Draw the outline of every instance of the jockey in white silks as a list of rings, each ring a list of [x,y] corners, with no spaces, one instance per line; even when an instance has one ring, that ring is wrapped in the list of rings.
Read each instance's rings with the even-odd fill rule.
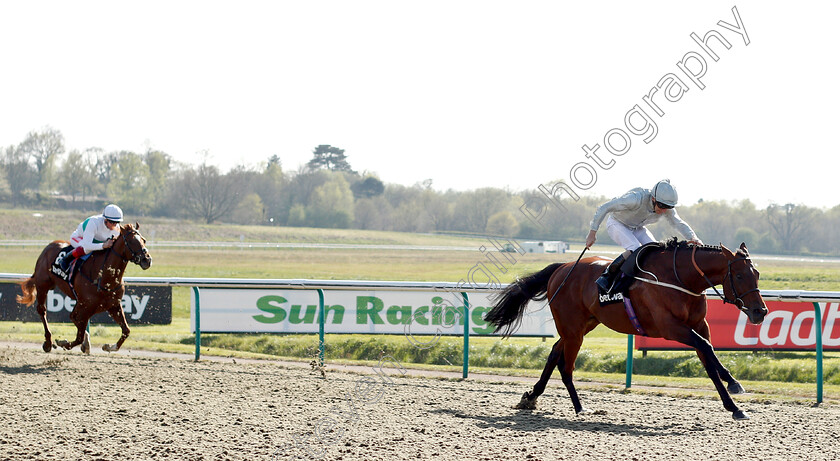
[[[60,262],[61,268],[66,272],[74,259],[98,250],[109,248],[113,245],[114,239],[120,235],[119,223],[123,221],[123,211],[116,205],[110,204],[105,207],[102,214],[89,217],[79,224],[77,228],[70,237],[70,243],[75,249],[65,255]]]
[[[657,182],[653,189],[635,188],[622,195],[603,204],[598,208],[590,224],[590,230],[586,240],[586,249],[596,242],[596,232],[606,217],[607,232],[614,241],[625,249],[606,269],[595,283],[605,291],[611,290],[615,276],[623,263],[633,251],[645,244],[656,240],[645,226],[656,222],[664,216],[689,242],[702,245],[702,243],[690,226],[681,219],[674,208],[678,201],[678,193],[667,179]]]

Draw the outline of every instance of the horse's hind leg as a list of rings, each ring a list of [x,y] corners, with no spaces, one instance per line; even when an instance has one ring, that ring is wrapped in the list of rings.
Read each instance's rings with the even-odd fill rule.
[[[72,342],[68,342],[65,340],[56,341],[57,345],[67,350],[69,350],[81,344],[89,343],[87,328],[90,317],[90,315],[79,315],[79,312],[85,312],[86,308],[78,303],[75,308],[70,317],[77,329],[77,333],[76,337]],[[89,353],[89,344],[86,352],[84,345],[82,349],[84,353]]]
[[[561,337],[553,346],[544,369],[538,382],[534,385],[533,390],[529,392],[525,392],[520,401],[515,407],[518,409],[536,409],[536,399],[544,392],[554,368],[563,359],[563,340]]]
[[[103,345],[102,349],[107,352],[115,352],[119,350],[124,342],[130,334],[130,330],[127,324],[124,312],[121,305],[117,304],[116,306],[108,310],[109,315],[113,318],[116,323],[120,325],[122,333],[121,337],[115,345],[109,345],[107,344]]]
[[[575,362],[580,348],[582,344],[582,338],[579,339],[575,338],[575,340],[566,342],[562,361],[562,365],[558,365],[560,369],[562,381],[566,387],[573,405],[576,414],[586,413],[589,411],[582,407],[580,400],[573,382],[573,371],[575,366]]]
[[[46,316],[47,311],[46,304],[47,290],[42,290],[38,289],[36,296],[36,308],[43,325],[45,334],[45,340],[42,347],[45,352],[50,352],[53,347],[51,331],[50,331]]]

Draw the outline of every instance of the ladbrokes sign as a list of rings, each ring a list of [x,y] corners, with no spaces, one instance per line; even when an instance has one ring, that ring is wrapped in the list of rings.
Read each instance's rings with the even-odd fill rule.
[[[813,304],[808,302],[791,302],[769,301],[765,303],[770,311],[761,325],[750,324],[747,317],[730,304],[724,305],[722,301],[715,299],[709,299],[707,317],[710,327],[712,345],[717,349],[736,349],[813,350],[817,344],[814,328],[815,311]],[[819,303],[822,314],[822,348],[840,350],[840,303]],[[690,349],[686,346],[659,338],[636,337],[636,349]]]

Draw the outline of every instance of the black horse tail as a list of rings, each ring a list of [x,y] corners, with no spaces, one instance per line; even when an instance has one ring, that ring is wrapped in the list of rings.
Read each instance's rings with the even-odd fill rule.
[[[487,322],[495,326],[494,334],[504,329],[503,336],[508,337],[519,327],[527,305],[530,300],[541,300],[546,299],[548,282],[553,273],[565,263],[553,263],[542,270],[519,279],[507,286],[504,290],[494,297],[494,304],[491,310],[484,317]]]

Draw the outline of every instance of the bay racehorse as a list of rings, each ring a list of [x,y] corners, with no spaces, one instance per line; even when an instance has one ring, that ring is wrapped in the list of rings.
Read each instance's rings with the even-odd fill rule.
[[[65,241],[54,241],[47,245],[38,257],[33,275],[20,283],[23,294],[17,297],[17,302],[29,306],[36,301],[37,311],[43,323],[45,334],[44,351],[48,352],[54,347],[59,346],[68,350],[81,344],[83,352],[89,353],[90,345],[86,331],[89,319],[96,313],[107,312],[121,328],[123,334],[115,345],[103,344],[103,350],[110,352],[119,350],[130,333],[121,304],[125,289],[122,279],[129,260],[145,270],[151,266],[152,259],[145,246],[145,240],[139,232],[139,223],[120,225],[120,234],[109,249],[92,252],[89,257],[75,273],[72,286],[52,271],[51,267],[57,259],[60,252],[70,244]],[[53,344],[52,337],[46,318],[46,306],[47,292],[55,286],[77,302],[69,316],[78,330],[74,342],[60,340]],[[82,263],[77,259],[76,264]]]
[[[697,246],[673,240],[667,243],[653,244],[639,266],[640,274],[627,291],[636,317],[632,322],[623,303],[600,305],[595,281],[610,261],[595,257],[580,259],[576,267],[571,263],[555,263],[536,273],[531,274],[509,285],[499,294],[485,319],[508,337],[519,324],[529,301],[546,299],[551,292],[550,308],[560,339],[554,344],[541,377],[530,392],[525,392],[517,408],[535,408],[537,398],[543,393],[555,366],[559,369],[575,410],[579,414],[586,411],[581,404],[572,380],[575,361],[585,335],[601,323],[618,332],[665,338],[692,347],[696,352],[727,410],[738,420],[750,418],[734,402],[730,394],[744,393],[744,389],[721,363],[710,342],[710,329],[705,317],[707,310],[705,290],[722,284],[724,302],[733,304],[744,313],[752,324],[760,324],[768,312],[757,286],[759,275],[751,261],[745,243],[735,253],[723,246]]]

